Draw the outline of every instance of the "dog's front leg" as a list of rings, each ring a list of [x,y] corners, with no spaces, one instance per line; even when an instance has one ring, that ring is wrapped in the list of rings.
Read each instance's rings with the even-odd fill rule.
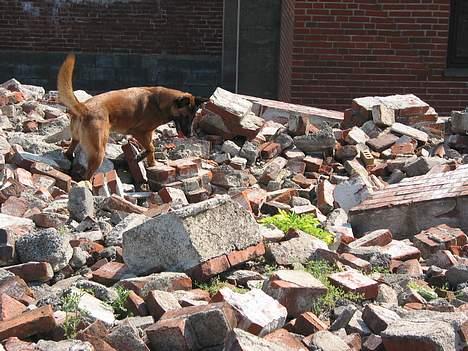
[[[147,162],[149,167],[155,166],[156,164],[154,155],[155,149],[155,148],[152,142],[153,136],[153,131],[152,131],[140,134],[135,134],[133,135],[136,140],[146,149],[148,153],[147,156]]]
[[[73,160],[73,155],[76,148],[79,143],[79,140],[73,139],[72,139],[71,143],[68,148],[64,153],[65,155],[70,161]]]

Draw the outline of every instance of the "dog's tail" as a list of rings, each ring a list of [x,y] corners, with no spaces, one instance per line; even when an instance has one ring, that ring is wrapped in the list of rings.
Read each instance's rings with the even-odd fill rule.
[[[78,101],[75,96],[73,91],[72,80],[75,62],[75,54],[69,54],[60,68],[57,81],[59,101],[67,107],[71,111],[73,115],[78,116],[82,116],[86,111],[86,106]]]

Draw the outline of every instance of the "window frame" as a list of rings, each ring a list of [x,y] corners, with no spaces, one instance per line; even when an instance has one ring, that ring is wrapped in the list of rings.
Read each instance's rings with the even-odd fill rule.
[[[449,31],[448,41],[447,62],[447,68],[463,68],[468,69],[468,56],[465,58],[461,58],[457,57],[456,53],[457,45],[457,33],[458,23],[460,16],[456,15],[457,4],[464,0],[451,0],[450,5]]]

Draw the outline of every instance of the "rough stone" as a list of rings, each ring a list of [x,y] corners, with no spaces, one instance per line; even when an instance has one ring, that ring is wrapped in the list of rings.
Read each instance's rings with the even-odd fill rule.
[[[208,348],[221,349],[226,337],[231,330],[236,327],[236,318],[232,309],[224,303],[216,303],[203,306],[187,307],[165,313],[161,319],[153,325],[146,329],[147,334],[153,348],[162,351],[177,350],[210,349]]]
[[[224,351],[281,351],[292,350],[287,347],[277,343],[261,338],[250,333],[244,331],[240,329],[233,329],[227,336],[224,346]]]
[[[323,126],[318,132],[312,133],[308,135],[296,136],[294,139],[294,143],[296,147],[305,153],[318,152],[326,151],[334,148],[336,141],[333,131],[329,126]]]
[[[364,321],[372,332],[376,334],[379,334],[386,329],[390,325],[394,322],[400,319],[399,315],[391,310],[385,308],[377,305],[369,304],[364,309],[362,313],[362,317]]]
[[[352,351],[350,347],[346,343],[346,342],[339,337],[332,333],[328,331],[320,331],[312,335],[312,342],[315,347],[322,351]]]
[[[317,249],[328,249],[327,245],[321,240],[301,231],[296,231],[297,236],[285,241],[268,243],[267,248],[267,254],[272,257],[275,262],[280,265],[291,265],[295,263],[299,263],[304,264],[313,259],[315,253]]]
[[[451,351],[462,350],[459,337],[457,331],[460,325],[467,320],[468,316],[462,313],[446,313],[432,312],[416,311],[411,313],[399,320],[394,322],[381,334],[384,347],[388,351],[395,351],[408,350],[417,351],[438,350]]]
[[[83,185],[73,187],[69,194],[68,208],[70,213],[70,217],[75,220],[79,222],[83,221],[87,217],[94,217],[94,208],[93,195],[87,186],[82,184]]]
[[[20,237],[16,242],[16,249],[21,262],[26,263],[33,261],[38,262],[49,262],[54,272],[57,272],[66,266],[70,260],[73,254],[72,248],[67,240],[67,238],[59,234],[55,229],[51,228],[34,233],[26,234]]]
[[[107,335],[106,339],[116,350],[121,351],[149,351],[148,347],[140,336],[138,331],[136,327],[132,325],[132,323],[125,319],[122,323],[112,329],[110,333]]]
[[[156,268],[165,270],[180,271],[186,271],[210,259],[224,255],[237,250],[242,250],[259,243],[260,239],[259,229],[257,224],[248,212],[227,197],[221,197],[212,199],[157,217],[146,222],[125,232],[123,237],[124,259],[131,270],[137,273],[144,273]],[[234,228],[231,223],[237,223]],[[158,251],[158,255],[153,254]]]

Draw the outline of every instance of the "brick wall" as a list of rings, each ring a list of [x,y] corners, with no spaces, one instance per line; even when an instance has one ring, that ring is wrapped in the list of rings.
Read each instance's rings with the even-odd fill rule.
[[[223,27],[223,0],[205,0],[201,1],[185,0],[29,0],[0,0],[0,82],[14,77],[24,83],[41,85],[48,89],[56,89],[56,77],[59,66],[68,51],[78,52],[74,88],[87,90],[92,93],[131,86],[152,85],[162,85],[203,95],[210,95],[221,82],[221,62]]]
[[[465,107],[468,103],[468,89],[467,78],[445,77],[450,8],[448,0],[345,0],[340,1],[326,0],[295,0],[294,5],[294,37],[292,43],[292,66],[288,67],[287,55],[283,52],[280,67],[280,82],[289,80],[282,75],[290,69],[291,86],[280,84],[280,96],[293,102],[320,107],[342,110],[350,106],[352,98],[370,95],[383,95],[401,93],[414,93],[435,107],[439,113],[446,114],[451,110]],[[289,28],[287,16],[283,16],[283,28],[288,34]],[[282,50],[289,51],[288,45],[282,45]],[[282,11],[291,11],[288,5]]]
[[[73,1],[63,0],[1,0],[0,5],[0,50],[68,51],[97,52],[202,55],[221,55],[222,33],[223,0],[205,0],[201,1],[181,0],[174,1],[168,0],[77,0]]]

